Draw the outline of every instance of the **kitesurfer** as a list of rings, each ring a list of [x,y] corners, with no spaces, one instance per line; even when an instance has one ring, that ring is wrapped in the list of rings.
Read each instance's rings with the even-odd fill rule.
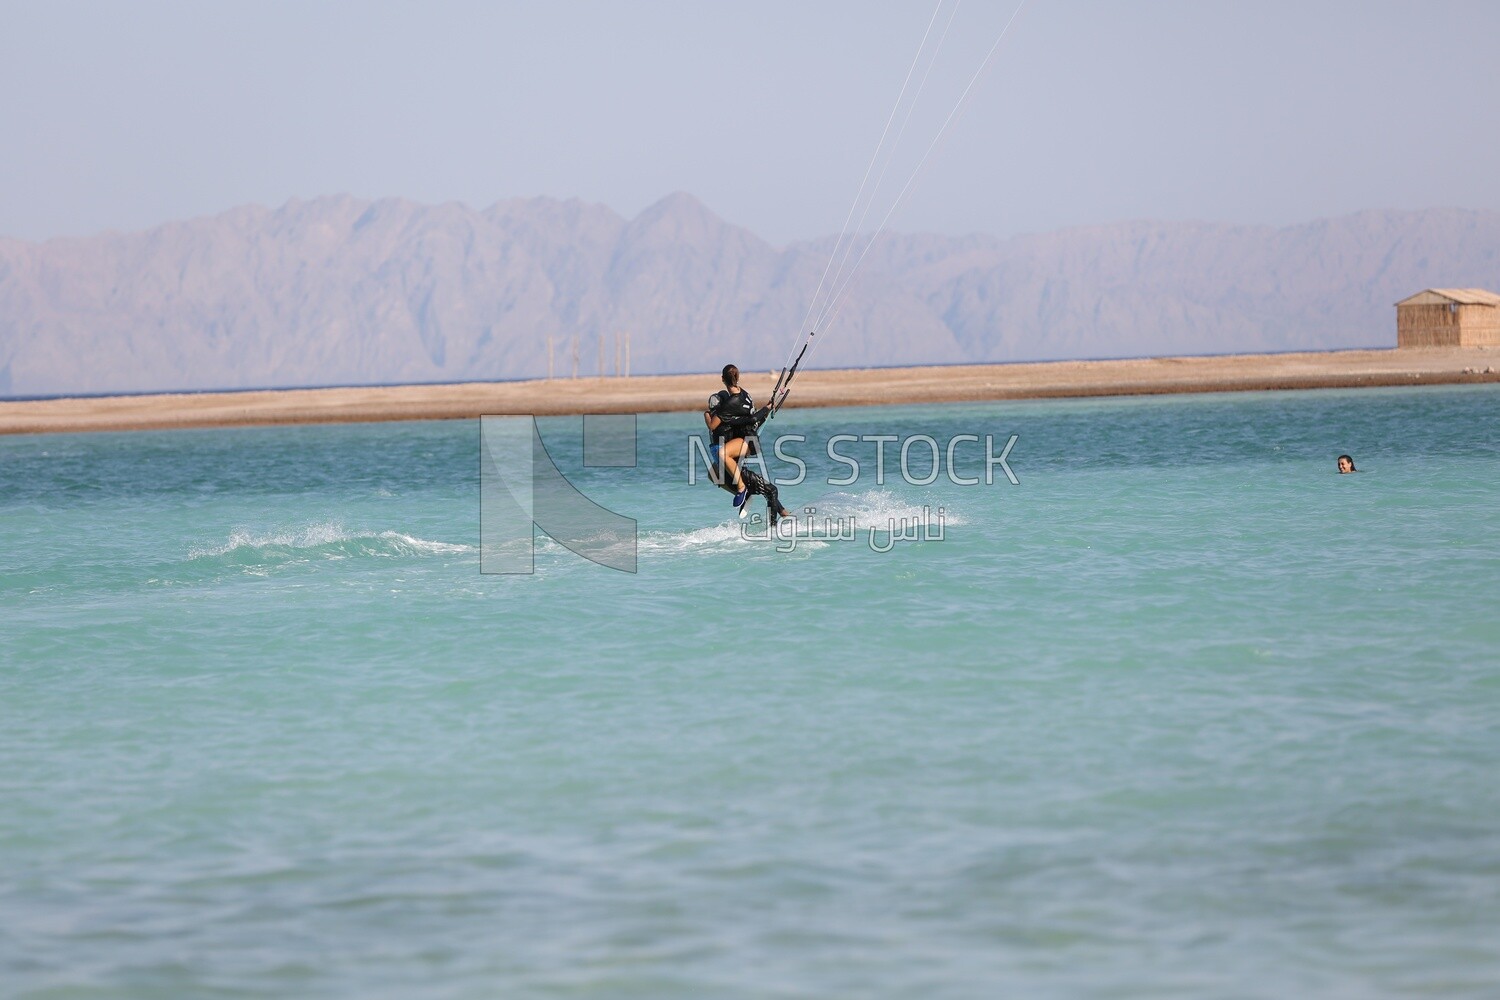
[[[711,396],[704,417],[712,442],[709,454],[718,475],[719,484],[734,495],[734,508],[743,508],[751,492],[766,497],[772,523],[790,514],[781,507],[776,487],[762,476],[741,467],[741,460],[760,453],[757,432],[769,413],[769,406],[756,409],[750,394],[739,386],[739,369],[734,364],[727,364],[720,375],[725,388]]]
[[[721,485],[732,486],[734,508],[739,508],[745,503],[748,495],[739,467],[739,459],[754,453],[753,436],[756,428],[754,403],[749,394],[739,386],[740,373],[736,365],[728,364],[722,369],[721,378],[725,388],[711,396],[704,417],[711,439],[710,457],[720,472]]]

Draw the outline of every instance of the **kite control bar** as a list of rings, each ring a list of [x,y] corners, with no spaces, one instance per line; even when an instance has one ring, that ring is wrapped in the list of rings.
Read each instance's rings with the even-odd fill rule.
[[[801,362],[817,332],[812,331],[791,365],[783,368],[772,391],[770,402],[766,409],[766,418],[772,418],[784,403]]]

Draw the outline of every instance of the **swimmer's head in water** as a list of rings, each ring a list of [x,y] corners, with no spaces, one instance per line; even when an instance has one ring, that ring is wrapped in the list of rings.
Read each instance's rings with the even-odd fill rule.
[[[740,373],[738,367],[732,364],[726,364],[723,369],[721,375],[722,380],[726,388],[732,388],[738,384]]]
[[[1357,471],[1354,465],[1352,458],[1348,455],[1340,455],[1337,460],[1337,466],[1339,474],[1345,474]]]

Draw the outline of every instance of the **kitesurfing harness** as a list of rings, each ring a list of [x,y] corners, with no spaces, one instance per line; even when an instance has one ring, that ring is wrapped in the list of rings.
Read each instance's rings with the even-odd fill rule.
[[[708,411],[719,419],[719,426],[711,431],[712,440],[716,443],[752,435],[760,424],[759,414],[770,407],[756,411],[752,399],[747,391],[737,388],[721,390],[710,397]]]

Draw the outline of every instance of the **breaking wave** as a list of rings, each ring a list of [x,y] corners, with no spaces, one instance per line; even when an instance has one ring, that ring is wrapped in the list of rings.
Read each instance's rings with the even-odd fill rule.
[[[478,551],[476,546],[423,539],[396,531],[350,531],[338,522],[325,522],[298,527],[259,532],[243,529],[236,529],[221,543],[196,547],[189,551],[189,560],[218,559],[236,562],[259,562],[322,558],[331,559],[362,557],[402,557],[463,554]]]

